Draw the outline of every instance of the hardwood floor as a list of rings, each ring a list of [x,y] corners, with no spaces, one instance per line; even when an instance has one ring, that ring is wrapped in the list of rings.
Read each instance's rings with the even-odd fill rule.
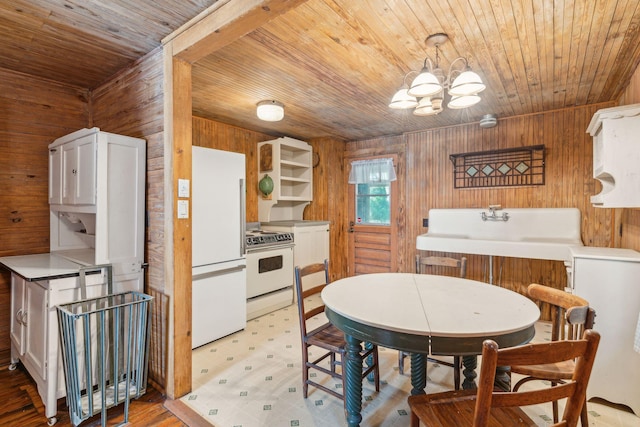
[[[17,370],[9,371],[8,366],[0,366],[0,426],[38,427],[47,425],[47,420],[44,413],[44,407],[37,391],[36,384],[22,366],[18,365]],[[186,426],[195,427],[211,425],[180,401],[167,400],[159,391],[149,385],[145,394],[137,400],[132,400],[129,409],[129,426],[156,426],[171,427]],[[57,427],[66,427],[71,425],[65,399],[58,399]],[[107,425],[112,426],[123,422],[124,416],[124,404],[108,410],[108,416]],[[93,427],[101,425],[101,419],[99,414],[82,423],[81,426]],[[171,406],[171,411],[166,408]]]

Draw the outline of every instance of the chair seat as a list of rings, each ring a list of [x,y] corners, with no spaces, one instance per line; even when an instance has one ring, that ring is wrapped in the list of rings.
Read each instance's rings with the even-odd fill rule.
[[[310,332],[306,336],[305,341],[307,344],[319,347],[338,353],[344,353],[344,350],[346,343],[344,339],[344,333],[330,323],[326,323]]]
[[[575,369],[575,363],[572,361],[565,361],[560,363],[539,365],[519,366],[511,366],[511,373],[520,374],[529,377],[534,377],[540,379],[550,380],[549,381],[570,379],[572,374]]]
[[[423,395],[411,396],[407,399],[412,409],[426,427],[472,426],[473,422],[476,400],[476,390],[461,390]],[[487,426],[501,427],[508,426],[529,426],[534,427],[538,425],[518,407],[505,407],[501,408],[492,408]]]

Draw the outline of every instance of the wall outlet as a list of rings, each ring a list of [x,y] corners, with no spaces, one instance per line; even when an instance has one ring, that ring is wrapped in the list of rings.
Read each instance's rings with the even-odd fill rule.
[[[189,201],[187,200],[178,200],[177,203],[177,218],[180,219],[185,219],[189,218]]]

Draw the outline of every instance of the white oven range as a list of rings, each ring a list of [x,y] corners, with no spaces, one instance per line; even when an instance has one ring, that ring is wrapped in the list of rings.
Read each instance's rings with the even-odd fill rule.
[[[250,223],[247,228],[246,239],[246,264],[247,300],[247,321],[286,306],[293,304],[293,252],[294,242],[292,233],[272,232],[262,231],[255,223]]]

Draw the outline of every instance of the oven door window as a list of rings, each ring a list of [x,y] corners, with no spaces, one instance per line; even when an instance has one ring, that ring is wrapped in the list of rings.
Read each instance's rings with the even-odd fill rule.
[[[258,261],[258,273],[260,274],[269,272],[279,270],[283,268],[283,255],[278,255],[265,258],[260,258]]]

